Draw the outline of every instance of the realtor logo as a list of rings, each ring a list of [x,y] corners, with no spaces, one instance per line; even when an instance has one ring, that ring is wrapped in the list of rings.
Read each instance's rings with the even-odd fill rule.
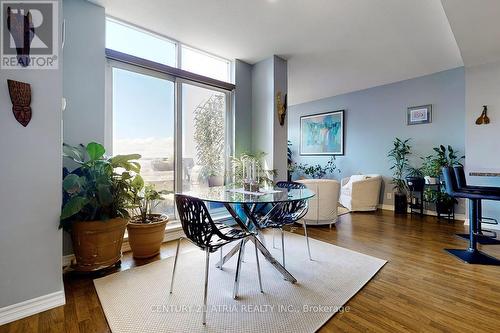
[[[1,38],[0,69],[58,69],[58,53],[59,49],[58,40],[58,5],[57,1],[25,1],[4,0],[0,1],[2,13],[1,14]]]

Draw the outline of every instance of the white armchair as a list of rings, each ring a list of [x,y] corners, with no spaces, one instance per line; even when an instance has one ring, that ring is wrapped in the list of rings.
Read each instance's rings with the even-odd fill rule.
[[[350,211],[372,211],[377,210],[379,202],[380,191],[382,182],[382,178],[381,175],[376,175],[372,174],[370,175],[355,175],[342,179],[341,186],[342,184],[339,202]]]
[[[314,197],[309,200],[309,209],[307,213],[303,218],[308,225],[331,225],[337,222],[339,213],[338,210],[338,201],[340,189],[340,184],[338,181],[331,179],[304,179],[296,181],[304,184],[308,188],[316,194]]]

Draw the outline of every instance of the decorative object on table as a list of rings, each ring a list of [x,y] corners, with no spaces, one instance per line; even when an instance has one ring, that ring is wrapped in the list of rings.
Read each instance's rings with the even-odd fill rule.
[[[224,184],[225,152],[225,129],[224,122],[225,100],[225,95],[221,94],[212,94],[205,102],[201,104],[195,109],[193,121],[194,125],[194,140],[196,147],[197,164],[201,166],[200,180],[207,181],[209,186],[220,186]]]
[[[31,88],[30,84],[22,82],[11,80],[7,80],[10,97],[13,105],[12,110],[16,120],[23,126],[26,127],[30,121],[32,117],[32,110],[30,106],[31,102]]]
[[[300,117],[300,155],[344,155],[344,110],[338,110],[340,111],[329,112]]]
[[[378,209],[380,195],[380,191],[382,184],[382,176],[377,174],[367,174],[363,175],[354,175],[341,179],[341,188],[340,192],[339,203],[350,211],[374,211]]]
[[[260,171],[257,175],[257,180],[260,187],[267,187],[273,185],[273,178],[277,175],[277,171],[274,169],[268,169],[264,167],[265,163],[265,159],[266,153],[262,152],[251,153],[250,151],[246,153],[242,153],[239,157],[232,157],[231,159],[233,174],[233,184],[236,186],[243,187],[243,183],[245,176],[244,170],[245,164],[251,161],[255,161],[256,169]]]
[[[284,100],[282,103],[281,98],[282,94],[281,92],[277,92],[276,100],[277,108],[277,114],[279,122],[279,123],[282,127],[284,125],[285,119],[287,112],[287,94],[284,95]]]
[[[124,234],[129,218],[128,209],[133,203],[130,193],[132,189],[132,185],[140,170],[140,165],[137,161],[141,156],[137,154],[125,155],[117,155],[113,157],[106,157],[104,147],[100,144],[91,141],[86,147],[82,145],[75,147],[64,144],[63,149],[64,157],[68,158],[79,166],[70,172],[64,167],[63,172],[63,205],[61,215],[60,227],[71,233],[76,261],[75,269],[79,271],[94,271],[121,264],[121,248]]]
[[[168,216],[156,213],[155,209],[165,197],[161,196],[172,192],[167,191],[156,191],[154,185],[150,184],[145,184],[141,176],[138,175],[133,179],[130,192],[132,196],[131,208],[135,214],[131,219],[127,227],[130,247],[135,258],[148,258],[156,255],[160,253],[160,248],[164,238],[165,230],[168,220]]]
[[[337,168],[336,163],[336,159],[333,155],[328,161],[325,166],[319,164],[313,165],[302,164],[295,165],[294,169],[309,177],[309,178],[318,179],[324,178],[327,174],[331,174],[335,171],[341,174],[341,170]]]
[[[394,203],[395,213],[400,214],[407,214],[407,186],[403,177],[408,167],[408,156],[411,152],[411,147],[409,144],[410,139],[402,140],[396,137],[393,143],[393,148],[389,152],[387,156],[393,164],[389,169],[392,170],[393,174],[392,184],[394,185]]]
[[[477,124],[475,125],[489,124],[490,122],[490,120],[488,116],[487,115],[487,105],[484,105],[483,108],[483,110],[481,114],[477,119],[475,123]]]
[[[25,14],[22,12],[16,11],[12,11],[10,7],[7,7],[7,28],[13,41],[14,41],[16,50],[18,63],[23,67],[27,67],[30,63],[30,51],[31,43],[35,35],[35,29],[30,11]],[[3,38],[9,39],[9,35],[5,36]]]
[[[243,190],[250,192],[259,192],[259,175],[260,173],[258,169],[257,161],[254,159],[248,159],[243,161],[242,168],[243,166]]]
[[[407,110],[407,125],[411,125],[431,123],[432,121],[432,105],[430,104],[428,105],[424,105],[420,106],[410,107]]]

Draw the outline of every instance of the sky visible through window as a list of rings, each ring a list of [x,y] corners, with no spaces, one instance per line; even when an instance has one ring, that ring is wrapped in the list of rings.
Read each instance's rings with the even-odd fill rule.
[[[165,39],[130,27],[113,20],[107,19],[106,22],[106,48],[112,49],[121,52],[170,66],[175,67],[176,65],[176,44]]]

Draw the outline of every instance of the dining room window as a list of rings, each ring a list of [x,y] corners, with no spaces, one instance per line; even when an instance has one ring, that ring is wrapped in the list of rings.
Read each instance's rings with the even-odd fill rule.
[[[212,86],[210,80],[206,83],[195,81],[166,72],[161,68],[148,68],[140,63],[132,63],[108,58],[107,69],[108,92],[107,97],[107,121],[108,141],[107,146],[113,154],[141,153],[141,174],[146,182],[155,185],[158,190],[165,190],[169,193],[156,212],[175,215],[174,196],[175,191],[186,191],[224,184],[233,147],[231,100],[231,90]],[[227,59],[217,64],[218,59],[208,55],[207,63],[211,69],[210,73],[197,71],[201,75],[206,74],[217,80],[229,80],[230,72]],[[117,30],[106,37],[124,39],[128,36],[127,29]],[[189,69],[196,70],[189,61],[195,61],[199,55],[195,53],[195,57],[185,63],[185,70]],[[122,42],[107,40],[107,47],[120,46]],[[130,54],[140,59],[155,61],[151,58],[141,58],[142,54]],[[220,207],[216,205],[208,205],[212,211]],[[158,41],[152,39],[150,47],[154,47]],[[117,50],[122,53],[129,52],[124,47]],[[156,59],[168,59],[157,54]],[[114,21],[109,21],[114,30]],[[168,47],[161,51],[168,53]]]

